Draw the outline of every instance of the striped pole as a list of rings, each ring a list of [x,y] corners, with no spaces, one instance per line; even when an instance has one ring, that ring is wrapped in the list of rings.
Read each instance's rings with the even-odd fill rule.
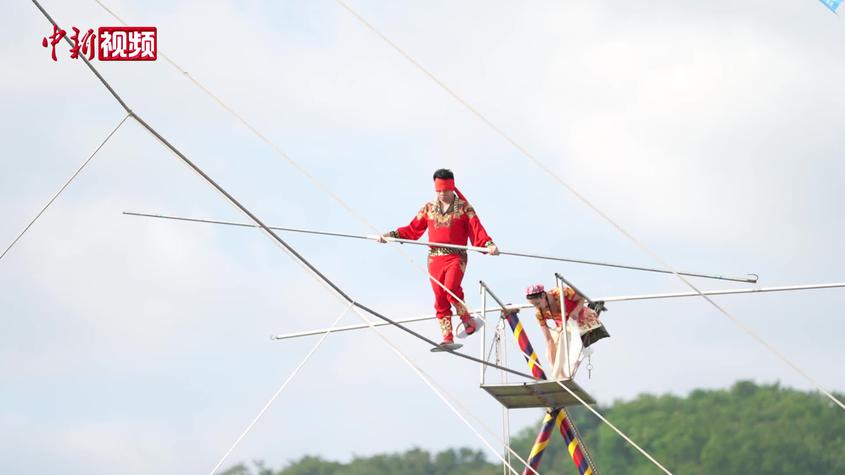
[[[522,353],[525,357],[531,371],[535,378],[542,380],[547,380],[546,375],[537,363],[538,358],[530,342],[518,317],[516,312],[508,312],[506,319],[512,330],[518,345]]]
[[[528,462],[529,466],[523,471],[523,475],[529,475],[533,473],[539,473],[539,468],[543,454],[555,427],[559,424],[558,417],[560,413],[560,409],[553,409],[546,413],[541,429],[536,439],[529,455]]]
[[[586,454],[577,431],[574,425],[569,418],[565,408],[555,408],[546,414],[540,431],[531,450],[528,461],[529,465],[522,474],[537,473],[552,431],[552,424],[559,428],[560,432],[563,437],[572,460],[581,475],[599,475],[597,469],[590,458]],[[527,362],[532,373],[537,379],[546,380],[546,375],[537,363],[538,358],[518,317],[517,312],[507,312],[505,317],[512,330],[517,343]]]
[[[517,343],[529,366],[532,373],[537,379],[546,380],[546,375],[537,363],[538,358],[519,319],[517,312],[507,312],[505,318],[512,330]],[[544,453],[550,437],[557,420],[560,409],[555,409],[545,415],[541,429],[536,439],[529,456],[528,465],[522,475],[527,475],[533,473],[537,473]]]
[[[561,409],[556,421],[556,425],[558,426],[566,444],[568,451],[573,462],[581,475],[598,475],[598,472],[591,460],[586,454],[574,425],[566,413],[565,409]]]

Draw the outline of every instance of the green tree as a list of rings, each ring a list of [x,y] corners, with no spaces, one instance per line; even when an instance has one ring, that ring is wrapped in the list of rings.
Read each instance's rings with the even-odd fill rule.
[[[642,395],[630,401],[620,401],[597,409],[670,470],[674,473],[689,475],[782,475],[800,473],[845,474],[845,419],[841,410],[824,396],[781,387],[777,384],[760,385],[741,380],[726,390],[695,390],[685,397]],[[292,462],[276,472],[256,461],[253,471],[241,463],[230,468],[221,475],[362,475],[366,474],[437,475],[498,475],[502,470],[500,464],[488,461],[483,452],[467,448],[451,449],[433,454],[417,447],[402,453],[357,457],[345,464],[308,456]],[[662,472],[585,408],[577,407],[569,411],[600,471],[606,474],[652,475]],[[556,432],[547,448],[541,467],[541,473],[578,474],[560,437]],[[535,426],[527,428],[512,437],[512,449],[526,457],[540,427],[540,420]],[[518,460],[513,458],[514,467],[521,472]]]

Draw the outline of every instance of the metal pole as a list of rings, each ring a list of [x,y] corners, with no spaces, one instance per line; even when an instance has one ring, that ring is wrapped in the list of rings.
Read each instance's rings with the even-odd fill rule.
[[[696,297],[700,295],[719,295],[742,294],[764,293],[771,292],[797,291],[817,289],[842,288],[845,287],[845,282],[840,283],[816,284],[804,285],[744,289],[701,291],[701,294],[693,292],[668,293],[626,296],[607,297],[598,299],[599,301],[608,302],[613,302],[645,300],[686,297]]]
[[[558,279],[557,286],[563,289],[563,288],[560,284],[561,281],[569,287],[573,289],[576,293],[584,298],[590,305],[594,302],[588,297],[579,289],[573,284],[566,279],[559,273],[555,273],[556,278]]]
[[[480,285],[486,289],[487,289],[487,293],[493,298],[500,307],[501,310],[507,310],[508,306],[507,306],[495,295],[483,281],[479,281]],[[524,306],[520,306],[519,308],[525,308]]]
[[[480,286],[480,290],[482,303],[482,310],[481,314],[485,319],[484,324],[481,329],[481,334],[480,357],[482,360],[485,358],[486,336],[487,323],[486,320],[486,292],[484,287]],[[480,384],[483,385],[485,380],[486,365],[481,364],[480,369]]]
[[[560,289],[559,296],[559,302],[561,310],[562,319],[561,323],[562,327],[558,345],[560,345],[562,339],[564,350],[564,356],[566,360],[567,372],[570,379],[573,378],[571,363],[569,359],[568,339],[569,335],[567,324],[567,317],[565,303],[565,295],[564,288],[561,281],[564,279],[557,273],[555,274],[556,280],[556,287]],[[555,379],[554,374],[551,379]],[[560,364],[560,361],[555,363]]]
[[[504,319],[499,319],[500,325],[497,325],[497,334],[496,361],[501,362],[498,364],[507,365],[507,347],[503,345],[503,337],[505,330],[505,323]],[[500,383],[508,383],[508,378],[507,373],[500,371]]]
[[[503,423],[503,438],[505,445],[504,449],[507,459],[507,466],[511,466],[511,454],[509,450],[510,445],[509,422],[509,409],[502,405]],[[498,364],[503,366],[507,365],[507,360],[505,351],[498,351],[503,350],[502,339],[499,337],[497,344],[497,358]],[[500,371],[500,380],[502,384],[507,384],[507,373]],[[507,474],[507,467],[503,467],[504,474]],[[500,329],[504,330],[503,324]]]
[[[163,219],[195,223],[216,224],[230,226],[252,228],[259,227],[253,224],[219,220],[181,217],[175,216],[124,211],[122,214],[129,216]],[[297,228],[282,227],[274,226],[268,226],[269,229],[290,232],[339,237],[358,239],[377,240],[378,236],[373,236],[320,231]]]
[[[502,406],[502,423],[504,447],[504,456],[507,457],[507,462],[503,467],[503,475],[507,475],[509,466],[511,466],[509,428],[509,412],[507,408]],[[498,365],[503,365],[506,360],[503,353],[502,338],[504,327],[504,321],[500,318],[497,322],[494,340],[490,345],[495,345],[495,360]],[[486,316],[487,309],[486,304],[486,299],[488,291],[483,282],[479,282],[482,295],[482,310]],[[507,374],[500,371],[500,383],[507,383]],[[482,386],[484,382],[483,372],[487,366],[482,367]]]
[[[827,284],[817,284],[760,288],[704,291],[702,295],[718,295],[747,294],[809,290],[818,289],[845,288],[845,283],[829,283]],[[617,302],[673,298],[698,297],[698,293],[688,292],[670,293],[604,297],[596,298],[595,302]],[[306,336],[318,335],[329,332],[329,328],[316,330],[271,336],[272,340],[280,340],[296,338]],[[368,325],[359,324],[341,327],[331,330],[332,333],[369,328]],[[401,320],[395,320],[396,323],[408,323],[434,319],[434,316],[424,316]],[[516,309],[529,309],[534,307],[529,304],[509,305],[505,308]],[[481,312],[486,313],[501,311],[499,309],[490,309],[484,308],[471,311],[475,313]],[[373,326],[387,326],[392,324],[385,322],[377,322]]]
[[[331,331],[331,333],[363,329],[368,329],[370,325],[361,324],[357,324],[329,329],[320,329],[284,334],[274,335],[270,337],[273,340],[281,340],[297,338],[307,336],[319,335]],[[410,323],[436,319],[436,317],[430,315],[392,321],[395,323]],[[529,304],[518,306],[510,306],[507,308],[518,309],[525,309],[533,307]],[[375,327],[393,325],[393,323],[385,322],[372,323]],[[499,312],[499,309],[486,309],[484,313]],[[481,309],[474,309],[470,313],[478,313],[482,311]]]
[[[669,270],[596,261],[549,256],[530,253],[500,250],[499,254],[512,256],[590,265],[669,274],[675,274]],[[180,217],[164,215],[133,212],[123,212],[124,215],[193,222],[245,227],[260,227],[252,224],[206,219]],[[383,237],[386,241],[414,245],[440,247],[473,251],[481,253],[487,253],[487,248],[481,247],[419,241],[387,237]],[[369,240],[378,240],[380,236],[350,234],[322,231],[315,231],[298,228],[292,228],[268,226],[268,229],[291,232]],[[729,276],[678,271],[677,274],[693,277],[751,283],[756,283],[758,279],[757,274],[749,274],[745,277]]]

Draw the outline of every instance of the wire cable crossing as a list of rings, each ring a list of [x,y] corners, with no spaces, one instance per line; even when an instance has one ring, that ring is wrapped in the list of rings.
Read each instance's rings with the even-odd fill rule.
[[[93,152],[68,179],[64,184],[48,201],[42,208],[0,255],[0,261],[34,224],[48,208],[82,171],[86,167],[109,140],[125,122],[131,116],[131,112],[128,112],[117,125],[111,131]]]
[[[215,466],[209,473],[209,475],[214,475],[228,457],[259,420],[288,385],[325,340],[331,332],[329,329],[316,343],[292,372],[253,419],[242,432],[232,445],[221,458]],[[339,322],[349,311],[354,305],[350,304],[337,316],[331,327],[335,327]]]

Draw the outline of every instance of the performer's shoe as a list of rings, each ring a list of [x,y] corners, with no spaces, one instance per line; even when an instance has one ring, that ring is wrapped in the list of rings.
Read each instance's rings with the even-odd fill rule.
[[[458,349],[462,347],[463,345],[459,343],[449,342],[444,342],[434,347],[429,351],[436,352],[453,351]]]
[[[444,317],[438,317],[438,322],[439,322],[442,335],[443,339],[441,345],[448,345],[454,343],[454,340],[451,315]]]
[[[477,329],[474,319],[469,315],[461,315],[460,318],[465,330],[466,335],[471,335],[475,333]]]

